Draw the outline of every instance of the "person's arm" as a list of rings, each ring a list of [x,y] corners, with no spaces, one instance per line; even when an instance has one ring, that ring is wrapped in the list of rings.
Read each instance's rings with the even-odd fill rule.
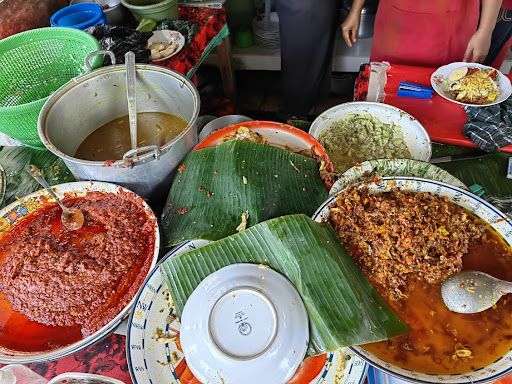
[[[353,0],[351,8],[348,15],[341,25],[343,37],[349,47],[352,47],[353,43],[355,43],[357,39],[357,35],[360,23],[360,18],[361,12],[365,2],[365,0]]]
[[[477,30],[473,36],[469,40],[464,56],[463,61],[470,61],[480,63],[484,61],[488,53],[490,46],[492,33],[494,29],[499,11],[501,6],[502,0],[481,0],[481,12],[479,25]]]

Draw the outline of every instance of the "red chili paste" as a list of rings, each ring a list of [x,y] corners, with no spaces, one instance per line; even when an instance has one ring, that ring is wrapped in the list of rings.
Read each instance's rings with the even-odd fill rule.
[[[0,289],[15,310],[27,316],[30,320],[50,326],[71,327],[80,326],[83,337],[91,335],[112,320],[132,299],[141,285],[150,268],[155,244],[154,220],[149,219],[141,205],[128,194],[117,195],[112,193],[90,192],[83,197],[64,199],[66,206],[77,207],[84,213],[85,222],[81,230],[71,231],[62,226],[60,218],[62,210],[55,204],[45,207],[31,214],[0,238]]]

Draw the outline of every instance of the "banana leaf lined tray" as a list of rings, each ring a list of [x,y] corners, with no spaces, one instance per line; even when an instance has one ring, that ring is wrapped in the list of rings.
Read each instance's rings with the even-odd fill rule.
[[[289,214],[302,213],[311,216],[315,211],[327,198],[327,190],[320,177],[316,160],[281,148],[244,141],[233,140],[214,147],[191,152],[184,159],[178,169],[178,173],[173,182],[162,217],[162,228],[165,239],[165,246],[171,246],[183,241],[196,239],[219,240],[240,230],[265,220]]]

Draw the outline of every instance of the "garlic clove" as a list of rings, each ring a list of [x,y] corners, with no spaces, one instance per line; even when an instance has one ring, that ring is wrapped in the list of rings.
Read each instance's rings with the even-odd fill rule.
[[[160,51],[153,49],[151,51],[151,58],[152,60],[156,60],[161,58],[161,54]]]
[[[165,57],[170,55],[174,53],[175,50],[171,47],[168,47],[168,48],[160,52],[161,56],[161,57]]]
[[[159,43],[158,44],[154,44],[152,47],[153,50],[161,51],[165,49],[165,46],[163,44]]]

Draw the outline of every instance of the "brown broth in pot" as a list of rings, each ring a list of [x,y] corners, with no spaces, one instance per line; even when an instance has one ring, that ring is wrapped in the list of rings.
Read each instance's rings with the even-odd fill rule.
[[[381,295],[393,309],[412,329],[411,333],[385,341],[364,345],[364,348],[376,356],[388,362],[403,368],[419,372],[434,374],[454,374],[472,371],[487,366],[501,357],[512,348],[512,301],[506,295],[492,308],[480,313],[472,314],[460,314],[449,311],[444,304],[441,296],[440,284],[430,285],[419,282],[408,298],[400,301],[390,301],[386,295]],[[463,269],[483,271],[501,279],[512,281],[512,267],[511,248],[488,224],[487,230],[483,238],[473,243],[463,258]],[[371,280],[373,286],[379,291],[381,285]],[[466,350],[472,352],[469,357]]]
[[[94,131],[81,143],[75,154],[76,158],[86,160],[97,161],[118,160],[122,159],[124,154],[131,149],[130,131],[128,115],[111,121],[105,124]],[[160,147],[171,141],[176,137],[187,127],[188,123],[178,116],[166,113],[158,112],[143,112],[137,114],[137,146],[140,147],[151,145],[156,145]]]

